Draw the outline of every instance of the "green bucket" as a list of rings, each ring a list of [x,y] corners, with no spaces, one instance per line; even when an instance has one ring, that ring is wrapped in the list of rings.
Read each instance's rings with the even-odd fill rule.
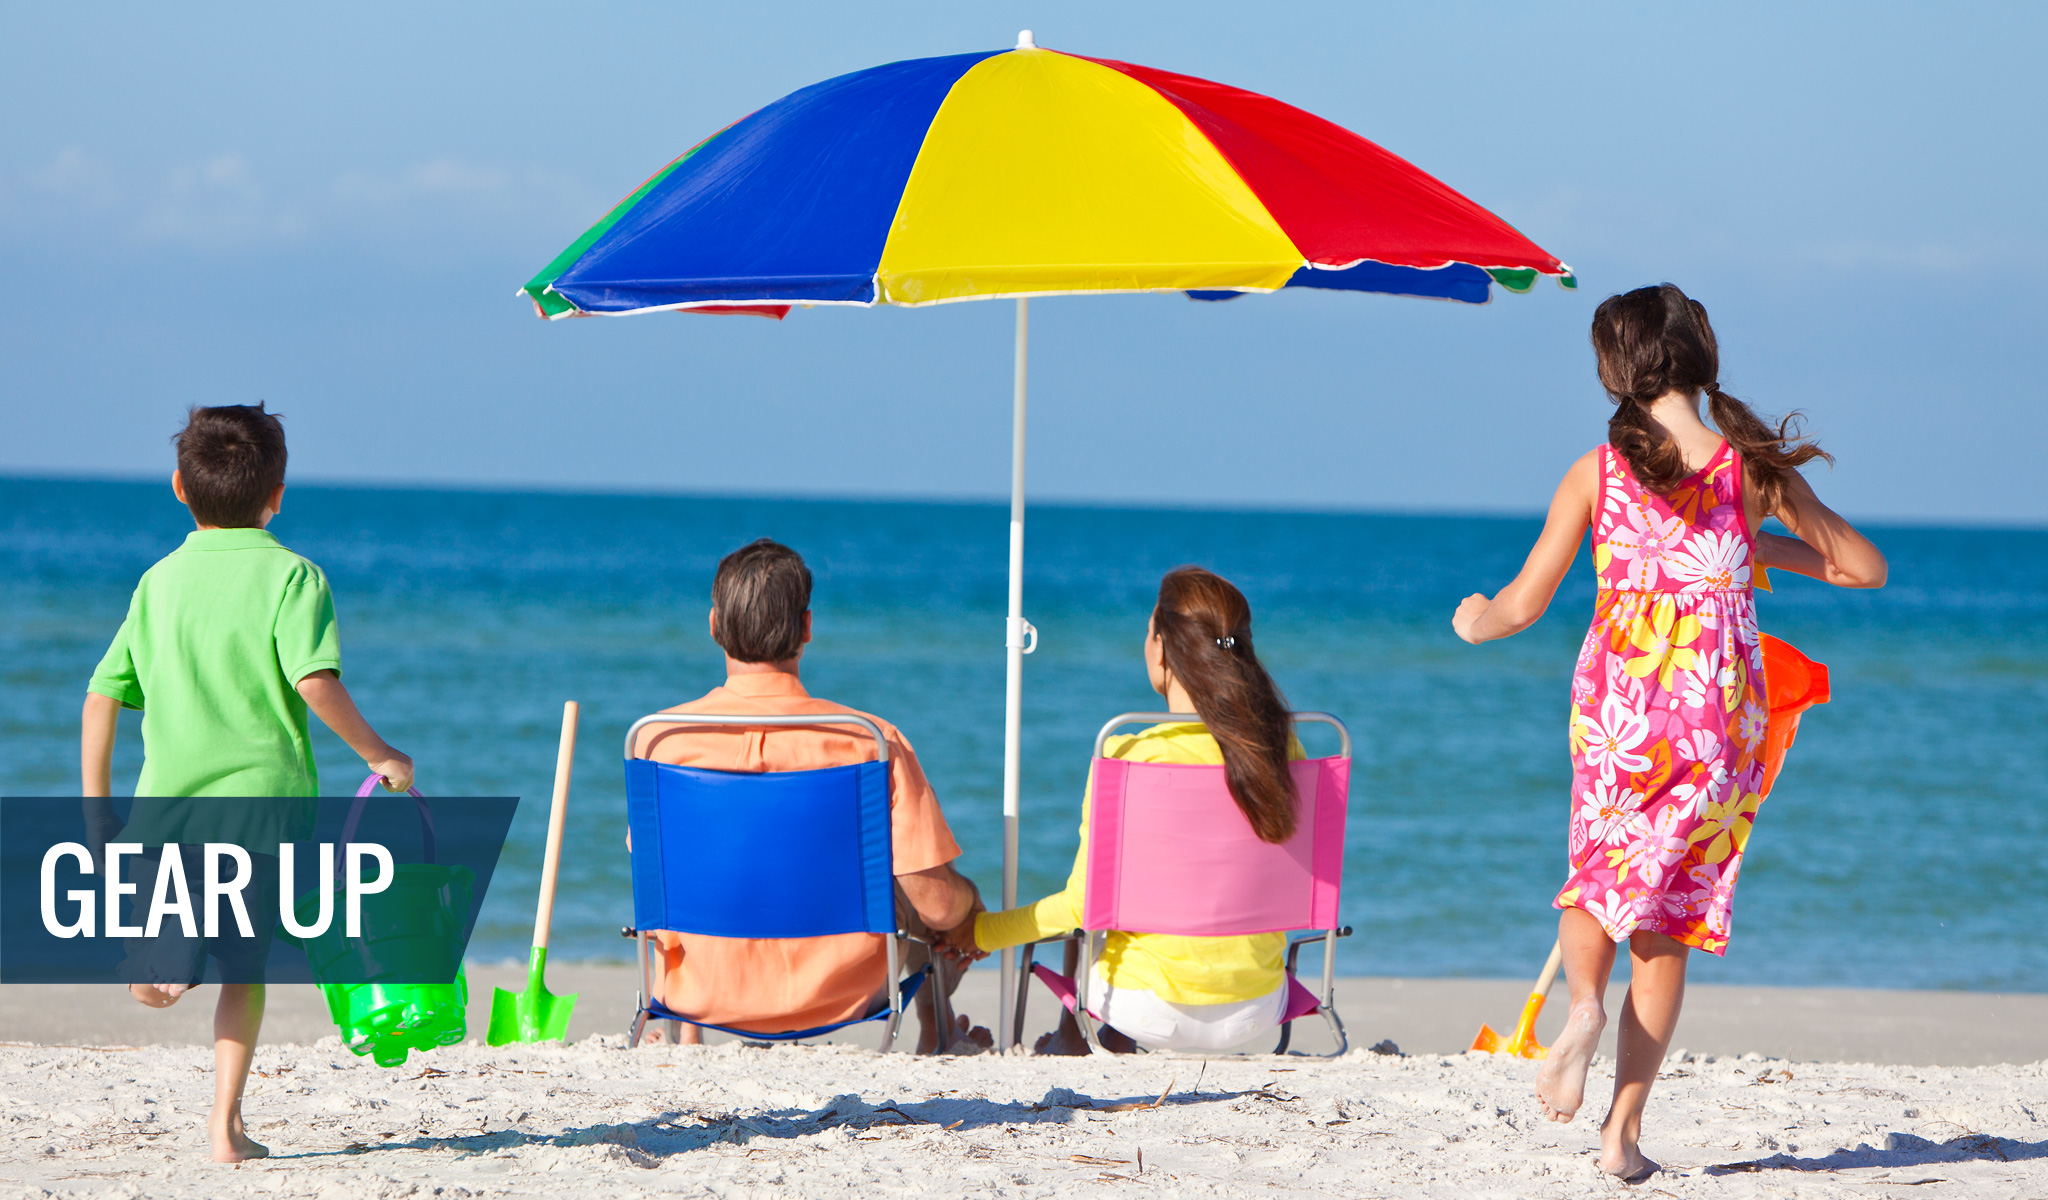
[[[475,877],[468,867],[435,865],[432,817],[424,799],[412,789],[421,818],[427,862],[395,865],[387,889],[361,898],[360,937],[345,937],[345,888],[336,884],[328,929],[314,937],[293,939],[306,953],[315,982],[321,987],[344,1044],[355,1054],[371,1056],[382,1067],[402,1066],[412,1051],[460,1043],[466,1036],[467,983],[461,960],[462,936],[473,901]],[[379,777],[366,780],[342,830],[342,846],[352,840],[368,795]],[[310,892],[296,898],[297,919],[303,927],[317,917],[318,894]],[[449,979],[448,983],[396,982],[396,980]]]

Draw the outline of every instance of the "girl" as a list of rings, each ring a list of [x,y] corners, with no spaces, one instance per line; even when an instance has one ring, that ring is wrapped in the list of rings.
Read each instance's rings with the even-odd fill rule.
[[[1258,837],[1270,843],[1285,843],[1296,831],[1297,801],[1287,762],[1302,755],[1284,699],[1254,653],[1249,605],[1236,587],[1205,568],[1181,567],[1165,575],[1147,631],[1143,654],[1151,684],[1173,712],[1195,712],[1202,721],[1164,724],[1107,742],[1106,755],[1137,761],[1224,765],[1231,794]],[[1241,1043],[1276,1030],[1285,1006],[1284,933],[1223,937],[1190,937],[1118,931],[1107,935],[1102,959],[1092,965],[1091,1007],[1103,1017],[1102,1042],[1107,1049],[1129,1052],[1137,1042],[1155,1048],[1214,1050]],[[1080,844],[1066,890],[1032,904],[999,913],[981,913],[972,926],[973,951],[984,953],[1064,934],[1080,926],[1087,854],[1088,812],[1085,797]],[[1070,1013],[1057,1031],[1040,1040],[1038,1052],[1080,1054],[1087,1048]]]
[[[1638,1148],[1642,1110],[1680,1013],[1689,947],[1722,955],[1729,936],[1732,895],[1759,798],[1766,702],[1752,587],[1752,568],[1775,566],[1848,587],[1882,587],[1886,561],[1871,543],[1821,502],[1795,468],[1826,454],[1785,419],[1774,428],[1720,388],[1717,344],[1704,307],[1668,283],[1608,298],[1596,310],[1591,333],[1601,383],[1616,406],[1605,444],[1575,462],[1553,498],[1544,530],[1517,577],[1493,597],[1466,597],[1452,620],[1457,635],[1473,644],[1518,633],[1541,617],[1591,524],[1600,593],[1573,680],[1571,872],[1555,901],[1572,1008],[1537,1077],[1537,1095],[1551,1121],[1570,1121],[1582,1102],[1586,1074],[1605,1022],[1604,994],[1619,942],[1629,941],[1634,977],[1623,1004],[1613,1103],[1602,1129],[1601,1168],[1628,1181],[1658,1169]],[[1776,516],[1798,540],[1756,532],[1764,517]],[[1709,429],[1698,411],[1704,394],[1717,431]]]

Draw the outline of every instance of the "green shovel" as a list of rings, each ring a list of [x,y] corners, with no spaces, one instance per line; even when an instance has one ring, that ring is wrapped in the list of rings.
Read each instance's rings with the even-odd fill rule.
[[[577,995],[555,997],[545,988],[544,977],[579,711],[577,702],[569,701],[565,706],[527,984],[521,993],[495,988],[486,1041],[491,1046],[565,1039]]]

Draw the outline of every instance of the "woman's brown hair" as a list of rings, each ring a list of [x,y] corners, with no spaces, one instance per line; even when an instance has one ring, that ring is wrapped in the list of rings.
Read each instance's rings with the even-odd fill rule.
[[[1152,619],[1155,633],[1161,638],[1165,666],[1187,692],[1203,722],[1221,748],[1229,790],[1259,839],[1276,844],[1286,842],[1297,829],[1296,794],[1288,764],[1292,730],[1287,704],[1253,650],[1250,606],[1240,591],[1223,578],[1201,567],[1183,566],[1164,576]]]
[[[1718,347],[1705,307],[1667,282],[1609,297],[1595,311],[1591,332],[1600,381],[1617,407],[1609,425],[1609,440],[1645,488],[1664,495],[1689,476],[1677,444],[1657,427],[1649,414],[1652,403],[1669,392],[1705,392],[1713,423],[1744,463],[1748,484],[1758,490],[1767,513],[1777,510],[1789,472],[1814,459],[1834,460],[1815,443],[1802,437],[1796,411],[1773,427],[1742,401],[1720,390]]]

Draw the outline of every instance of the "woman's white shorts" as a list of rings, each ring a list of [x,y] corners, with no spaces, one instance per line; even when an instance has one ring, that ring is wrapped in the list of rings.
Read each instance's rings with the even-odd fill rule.
[[[1162,999],[1149,989],[1113,988],[1105,984],[1099,962],[1090,968],[1090,1009],[1103,1022],[1151,1049],[1222,1050],[1276,1031],[1284,1012],[1287,993],[1285,981],[1271,993],[1251,1000],[1209,1005],[1175,1004]]]

